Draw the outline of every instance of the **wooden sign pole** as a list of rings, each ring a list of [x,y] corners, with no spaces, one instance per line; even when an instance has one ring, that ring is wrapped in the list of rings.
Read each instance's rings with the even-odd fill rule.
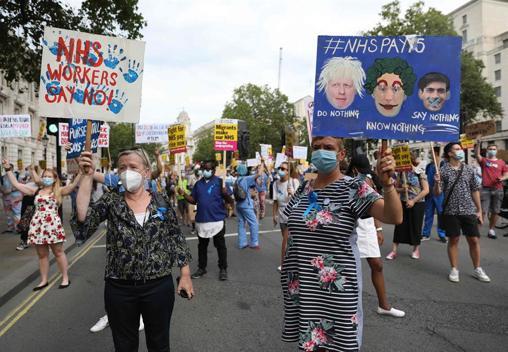
[[[436,157],[434,149],[433,142],[430,142],[430,146],[433,159],[435,166],[437,176],[438,175],[440,175],[440,169],[436,159]]]
[[[86,138],[85,143],[85,151],[91,152],[92,150],[91,145],[92,127],[92,120],[87,120]],[[85,172],[89,172],[88,171],[89,167],[85,168]],[[93,155],[92,158],[93,160]]]
[[[408,186],[407,177],[407,173],[405,170],[402,174],[403,179],[404,191],[405,189],[406,203],[409,199],[408,190],[407,184]]]

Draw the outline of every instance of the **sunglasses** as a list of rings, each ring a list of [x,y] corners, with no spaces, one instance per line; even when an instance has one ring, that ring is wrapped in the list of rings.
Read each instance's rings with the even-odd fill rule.
[[[280,167],[279,170],[284,171],[289,171],[287,170],[289,169],[285,168]]]

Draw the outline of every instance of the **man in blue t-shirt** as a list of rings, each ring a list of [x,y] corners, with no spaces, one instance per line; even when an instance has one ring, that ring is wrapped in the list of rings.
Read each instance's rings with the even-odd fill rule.
[[[246,196],[245,199],[235,199],[236,203],[237,216],[238,220],[238,245],[241,250],[248,247],[255,249],[259,249],[259,226],[254,207],[254,201],[251,196],[250,192],[250,188],[256,186],[256,182],[259,177],[261,177],[260,173],[253,175],[247,176],[248,170],[246,164],[238,164],[237,169],[238,177],[236,182],[239,188],[240,188],[244,191]],[[250,238],[250,242],[248,244],[245,223],[249,225],[251,235]]]
[[[206,274],[207,258],[207,249],[210,239],[213,238],[213,242],[218,254],[219,280],[223,281],[227,280],[227,250],[225,240],[225,219],[227,216],[226,206],[225,202],[232,203],[233,199],[229,196],[221,178],[215,176],[215,161],[206,161],[202,166],[203,176],[200,180],[196,182],[190,195],[183,192],[180,188],[178,193],[185,198],[185,200],[192,204],[197,204],[197,212],[195,220],[198,237],[198,269],[192,274],[192,278],[196,279]]]

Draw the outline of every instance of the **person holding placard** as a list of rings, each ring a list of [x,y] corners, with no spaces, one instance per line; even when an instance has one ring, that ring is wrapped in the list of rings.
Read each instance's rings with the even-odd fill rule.
[[[459,142],[449,142],[444,149],[444,157],[446,161],[441,168],[440,173],[435,175],[434,193],[438,195],[444,193],[444,198],[442,219],[448,240],[448,252],[451,268],[448,278],[450,282],[459,282],[458,257],[458,246],[461,232],[466,237],[469,247],[469,252],[474,266],[473,277],[483,282],[490,282],[490,279],[480,265],[480,241],[479,224],[483,223],[480,195],[479,189],[480,185],[476,182],[474,169],[463,162],[465,158],[465,154]]]
[[[79,173],[73,183],[65,187],[61,187],[59,178],[55,169],[47,169],[42,172],[42,188],[35,185],[23,184],[18,182],[13,174],[11,165],[7,160],[3,160],[3,167],[7,172],[7,176],[13,187],[20,191],[21,193],[35,196],[34,200],[35,208],[29,227],[28,238],[27,244],[35,246],[39,260],[39,266],[41,277],[41,281],[33,290],[38,291],[43,289],[48,286],[49,264],[49,248],[53,252],[59,269],[62,275],[62,279],[59,289],[69,288],[70,282],[68,275],[68,264],[63,245],[65,241],[65,234],[58,208],[62,203],[63,196],[69,195],[79,182],[81,176]]]
[[[266,205],[266,193],[269,188],[270,183],[270,179],[268,175],[268,171],[263,161],[262,165],[257,166],[261,169],[261,176],[257,178],[256,183],[256,188],[258,200],[259,208],[259,218],[260,220],[265,217]]]
[[[172,276],[172,268],[175,263],[180,269],[180,278],[176,292],[190,300],[194,295],[189,266],[191,254],[166,193],[158,193],[144,187],[151,174],[150,161],[144,149],[136,148],[122,151],[118,156],[118,169],[125,192],[121,193],[112,192],[106,193],[97,202],[90,204],[94,170],[94,164],[91,152],[82,152],[80,159],[80,167],[84,175],[80,184],[77,199],[77,221],[85,238],[92,236],[102,221],[107,220],[105,283],[104,299],[106,311],[112,333],[116,351],[137,351],[139,342],[139,325],[141,315],[144,321],[148,350],[169,352],[170,322],[174,303],[175,293]]]
[[[416,152],[412,150],[411,155],[412,171],[399,173],[396,185],[398,191],[403,205],[403,222],[395,227],[392,247],[392,251],[385,258],[391,260],[396,258],[399,244],[404,243],[413,246],[411,258],[416,259],[420,259],[420,254],[419,247],[421,243],[421,234],[425,209],[425,197],[429,192],[429,188],[425,172],[419,167],[420,161]]]
[[[279,179],[274,182],[273,195],[273,222],[275,227],[279,222],[282,236],[281,255],[281,265],[282,265],[286,251],[288,235],[288,229],[287,224],[288,218],[284,215],[284,211],[291,197],[293,196],[300,185],[299,180],[289,176],[289,162],[282,162],[278,169],[278,173]],[[280,271],[282,266],[279,266],[278,269]]]
[[[343,160],[346,154],[342,139],[328,136],[312,138],[312,163],[317,169],[317,176],[314,180],[305,182],[290,200],[284,211],[284,215],[288,217],[288,228],[289,232],[287,250],[282,267],[281,278],[284,300],[284,325],[282,335],[283,341],[290,342],[298,341],[300,349],[308,351],[359,351],[362,342],[363,314],[361,303],[361,268],[359,254],[353,231],[357,219],[367,216],[372,216],[387,224],[397,224],[402,222],[402,207],[392,180],[395,165],[395,161],[389,149],[385,151],[378,165],[378,172],[384,191],[384,199],[361,179],[344,176],[339,169],[339,162]]]
[[[482,182],[481,197],[483,215],[484,219],[489,218],[489,226],[488,237],[495,240],[497,237],[494,229],[498,219],[498,216],[504,196],[503,182],[508,179],[508,167],[504,161],[497,158],[497,146],[493,143],[489,144],[487,148],[486,157],[482,157],[480,150],[481,141],[478,138],[475,150],[476,159],[481,167]]]

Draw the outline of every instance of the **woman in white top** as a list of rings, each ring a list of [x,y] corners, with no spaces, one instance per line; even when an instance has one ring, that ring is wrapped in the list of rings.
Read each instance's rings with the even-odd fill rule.
[[[278,169],[278,173],[279,179],[275,182],[273,190],[273,222],[275,227],[279,222],[282,236],[281,257],[281,265],[285,255],[288,237],[287,217],[283,214],[286,206],[288,203],[291,197],[298,189],[300,185],[298,178],[290,177],[289,166],[288,162],[282,162]],[[280,271],[282,266],[278,266],[278,270]]]

